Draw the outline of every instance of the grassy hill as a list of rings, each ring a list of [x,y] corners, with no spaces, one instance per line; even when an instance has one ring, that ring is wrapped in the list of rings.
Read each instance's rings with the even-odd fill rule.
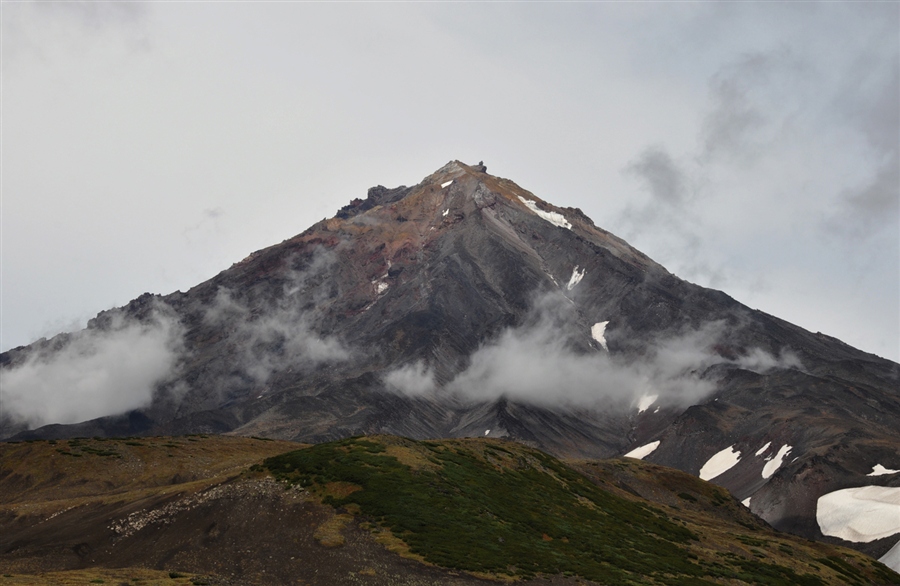
[[[520,444],[489,439],[416,441],[386,436],[358,438],[306,447],[287,442],[220,436],[192,436],[176,438],[87,439],[0,444],[0,584],[277,584],[466,585],[514,582],[525,584],[798,584],[803,585],[900,583],[900,576],[857,552],[776,533],[742,507],[725,490],[678,471],[635,460],[563,462]]]

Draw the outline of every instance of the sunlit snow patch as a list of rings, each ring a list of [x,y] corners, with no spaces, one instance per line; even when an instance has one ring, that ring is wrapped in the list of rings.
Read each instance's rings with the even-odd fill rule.
[[[895,571],[900,572],[900,541],[898,541],[887,553],[877,560]]]
[[[490,429],[486,429],[488,430],[485,430],[484,434],[485,436],[489,435],[490,431]]]
[[[583,278],[585,273],[585,269],[582,269],[579,273],[578,269],[578,265],[574,269],[572,274],[567,285],[567,290],[572,290]]]
[[[730,469],[740,461],[741,452],[733,449],[734,445],[727,448],[713,455],[701,468],[699,472],[699,477],[704,480],[710,480],[720,475]]]
[[[442,215],[445,217],[447,216],[449,212],[449,207],[448,209],[444,211]]]
[[[893,474],[900,472],[900,470],[895,470],[886,468],[880,464],[874,465],[871,473],[867,474],[867,476],[877,476]]]
[[[755,454],[756,456],[760,456],[761,455],[768,449],[771,444],[771,440],[770,442],[768,442],[758,450]]]
[[[900,488],[894,487],[867,486],[834,491],[818,498],[816,518],[823,535],[833,536],[852,542],[871,542],[900,532]]]
[[[608,320],[603,322],[599,322],[594,324],[591,329],[591,334],[594,340],[598,342],[602,346],[604,350],[608,351],[608,347],[605,338],[605,330],[609,322]]]
[[[762,473],[762,478],[767,479],[773,475],[782,464],[784,458],[791,450],[793,446],[787,445],[783,445],[774,457],[765,464]]]
[[[639,400],[638,405],[638,413],[642,413],[642,412],[647,410],[658,398],[657,394],[652,395],[648,395],[644,394]]]
[[[748,497],[742,501],[741,502],[742,505],[749,509],[750,507],[751,497]]]
[[[660,441],[658,440],[639,447],[623,455],[623,457],[631,458],[636,459],[642,459],[654,451],[660,445]]]
[[[451,180],[441,184],[441,189],[445,188],[453,183],[453,180]]]
[[[571,225],[562,214],[555,212],[547,212],[538,208],[535,202],[526,199],[521,196],[518,196],[521,201],[532,211],[540,217],[553,224],[560,227],[571,229]]]
[[[372,283],[375,287],[377,294],[381,294],[388,289],[389,285],[383,281],[372,281]]]

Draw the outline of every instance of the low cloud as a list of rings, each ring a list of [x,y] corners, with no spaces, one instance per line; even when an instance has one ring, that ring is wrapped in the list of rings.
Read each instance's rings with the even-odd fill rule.
[[[418,362],[398,368],[389,372],[383,377],[383,381],[389,389],[407,395],[423,395],[431,393],[437,388],[434,375],[423,361],[416,361]]]
[[[495,400],[501,397],[546,406],[569,408],[581,407],[620,410],[636,406],[643,396],[658,395],[657,404],[685,406],[699,402],[715,390],[716,382],[705,375],[710,366],[728,364],[762,373],[777,368],[801,368],[799,360],[787,350],[778,358],[758,348],[737,359],[724,358],[713,349],[722,341],[726,329],[724,322],[713,322],[699,328],[656,339],[648,343],[644,354],[636,358],[618,357],[586,343],[589,332],[579,330],[572,305],[560,295],[552,294],[538,299],[525,325],[504,330],[495,340],[483,344],[470,358],[469,366],[445,386],[444,390],[467,400]],[[420,362],[391,372],[384,379],[389,389],[409,395],[431,394],[437,390],[433,373]]]
[[[289,272],[283,284],[281,294],[275,298],[258,304],[251,304],[236,297],[229,289],[221,288],[203,317],[208,325],[215,325],[229,331],[229,343],[235,350],[233,370],[240,373],[239,380],[232,380],[226,386],[264,386],[274,372],[291,368],[308,369],[324,363],[343,361],[351,358],[351,352],[337,338],[318,332],[314,307],[326,297],[327,279],[323,280],[334,258],[328,253],[321,251],[315,254],[310,264],[302,270]]]
[[[105,416],[118,414],[149,405],[158,386],[170,378],[183,349],[183,327],[168,307],[159,304],[147,319],[140,321],[127,317],[121,312],[113,313],[105,327],[85,329],[69,335],[65,344],[60,348],[35,350],[21,365],[2,370],[2,389],[0,393],[4,416],[33,427],[54,423],[74,423]]]

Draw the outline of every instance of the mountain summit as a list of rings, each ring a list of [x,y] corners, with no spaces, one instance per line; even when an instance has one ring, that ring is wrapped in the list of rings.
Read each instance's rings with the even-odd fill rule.
[[[888,516],[900,508],[900,400],[897,364],[747,307],[723,293],[683,281],[573,208],[558,208],[508,180],[487,174],[486,167],[452,161],[412,187],[377,187],[299,235],[255,253],[193,289],[164,296],[144,294],[124,307],[100,313],[86,329],[0,354],[4,377],[4,409],[0,419],[0,436],[17,438],[202,433],[229,433],[316,442],[363,434],[391,434],[418,438],[487,436],[511,438],[565,458],[636,456],[683,470],[724,486],[771,525],[814,538],[846,542],[872,555],[883,555],[899,537],[900,521],[851,522],[859,516],[846,505],[861,499]]]

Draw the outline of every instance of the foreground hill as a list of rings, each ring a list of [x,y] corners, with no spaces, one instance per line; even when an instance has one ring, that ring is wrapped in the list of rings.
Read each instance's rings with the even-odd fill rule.
[[[244,438],[191,436],[162,438],[44,441],[0,444],[0,584],[119,582],[154,584],[486,584],[497,580],[533,584],[900,584],[900,577],[872,559],[853,551],[776,532],[735,501],[725,490],[678,471],[635,460],[576,461],[567,464],[537,450],[508,441],[484,439],[417,441],[388,436],[349,439],[296,450],[297,444]]]
[[[564,458],[606,458],[631,453],[720,484],[772,526],[811,538],[838,541],[880,558],[900,540],[900,513],[890,525],[852,527],[857,495],[888,511],[900,511],[900,365],[744,306],[724,293],[685,282],[575,209],[556,207],[507,179],[490,175],[485,167],[452,161],[415,185],[390,189],[380,186],[292,238],[255,253],[186,292],[141,296],[122,308],[101,312],[84,330],[0,354],[4,385],[0,437],[39,439],[99,436],[229,433],[317,443],[358,435],[391,434],[419,439],[481,436],[511,438]],[[71,390],[119,400],[112,416],[55,414],[72,425],[40,425],[58,405],[74,408],[85,402]],[[822,518],[821,498],[832,504]]]

